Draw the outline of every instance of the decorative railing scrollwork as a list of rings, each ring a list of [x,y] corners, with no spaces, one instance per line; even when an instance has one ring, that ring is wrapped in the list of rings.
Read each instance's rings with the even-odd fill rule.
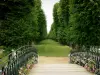
[[[23,46],[19,48],[13,52],[8,55],[9,56],[4,57],[4,58],[8,57],[6,61],[6,63],[5,61],[3,66],[2,64],[2,75],[19,75],[19,69],[23,66],[27,65],[27,62],[31,59],[33,59],[33,63],[36,64],[38,61],[38,54],[36,48],[32,46],[26,45],[28,46]]]

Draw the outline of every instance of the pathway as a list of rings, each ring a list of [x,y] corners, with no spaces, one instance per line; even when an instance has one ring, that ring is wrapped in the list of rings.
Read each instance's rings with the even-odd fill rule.
[[[35,65],[33,69],[31,71],[29,75],[94,75],[86,71],[83,67],[73,64],[69,64],[68,62],[68,58],[64,57],[40,57],[39,60],[39,64]]]

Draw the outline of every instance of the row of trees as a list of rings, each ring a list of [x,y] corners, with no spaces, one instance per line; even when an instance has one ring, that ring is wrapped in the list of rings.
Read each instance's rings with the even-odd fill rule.
[[[48,37],[57,41],[58,41],[63,44],[70,44],[87,45],[100,45],[100,20],[99,22],[100,18],[100,1],[98,0],[60,0],[60,2],[55,4],[54,7],[53,12],[54,22],[53,22],[51,30]]]
[[[46,38],[47,33],[46,26],[46,20],[45,15],[41,7],[41,0],[23,0],[25,1],[21,0],[1,0],[0,3],[0,45],[2,45],[6,47],[10,47],[15,48],[22,45],[31,44],[33,41],[37,43],[38,42]]]

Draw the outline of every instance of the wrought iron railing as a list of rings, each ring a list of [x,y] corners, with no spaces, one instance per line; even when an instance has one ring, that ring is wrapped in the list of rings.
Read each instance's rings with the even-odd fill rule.
[[[33,62],[32,63],[36,64],[38,61],[38,54],[36,48],[32,46],[26,45],[28,46],[23,46],[14,51],[14,53],[11,53],[7,56],[3,58],[6,58],[6,60],[7,61],[3,62],[2,69],[2,75],[19,75],[19,70],[22,66],[26,66],[28,61],[31,59],[33,59]]]
[[[76,51],[74,52],[73,50],[72,53],[70,55],[70,62],[73,63],[78,64],[84,67],[89,71],[94,73],[98,75],[100,75],[100,47],[96,46],[92,46],[88,48],[88,49],[84,47],[85,50],[79,50],[78,52]],[[80,52],[79,53],[79,51],[80,51]]]

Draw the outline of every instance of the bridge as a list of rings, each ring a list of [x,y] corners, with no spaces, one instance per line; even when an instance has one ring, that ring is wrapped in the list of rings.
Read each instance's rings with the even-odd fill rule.
[[[78,65],[69,63],[68,58],[66,57],[41,57],[40,55],[39,59],[39,63],[35,65],[33,69],[31,70],[29,75],[81,75],[79,74],[84,75],[94,75],[91,73],[87,72],[87,70],[82,67]]]
[[[95,72],[97,74],[95,75],[100,75],[99,72],[100,74],[100,58],[98,54],[94,54],[99,52],[94,52],[93,54],[93,51],[89,52],[89,54],[85,52],[72,52],[70,55],[70,62],[68,61],[69,59],[68,57],[57,57],[53,58],[47,57],[41,58],[40,56],[38,60],[38,53],[35,47],[33,46],[26,45],[28,46],[23,46],[14,51],[14,53],[10,53],[8,56],[4,57],[4,58],[8,57],[4,63],[6,65],[1,65],[2,67],[2,74],[0,75],[21,75],[23,74],[20,74],[20,71],[23,66],[27,66],[28,67],[27,63],[29,62],[27,61],[33,60],[30,63],[34,65],[34,68],[33,66],[29,74],[30,75],[67,75],[65,74],[72,75],[94,75]],[[90,64],[92,65],[91,68],[88,64],[91,60],[88,59],[92,58],[96,63]],[[92,73],[88,72],[89,70],[89,68]],[[24,73],[24,74],[22,75],[28,75]],[[88,56],[88,58],[84,58],[86,57]]]
[[[12,53],[8,54],[9,55],[1,59],[1,61],[3,64],[0,65],[1,67],[2,65],[2,74],[0,75],[20,75],[20,72],[19,72],[21,68],[21,67],[26,66],[27,66],[28,61],[31,60],[32,60],[31,64],[36,64],[37,62],[38,56],[36,48],[34,46],[26,45],[27,46],[23,46],[19,48]],[[4,63],[2,60],[2,59],[5,59]]]

